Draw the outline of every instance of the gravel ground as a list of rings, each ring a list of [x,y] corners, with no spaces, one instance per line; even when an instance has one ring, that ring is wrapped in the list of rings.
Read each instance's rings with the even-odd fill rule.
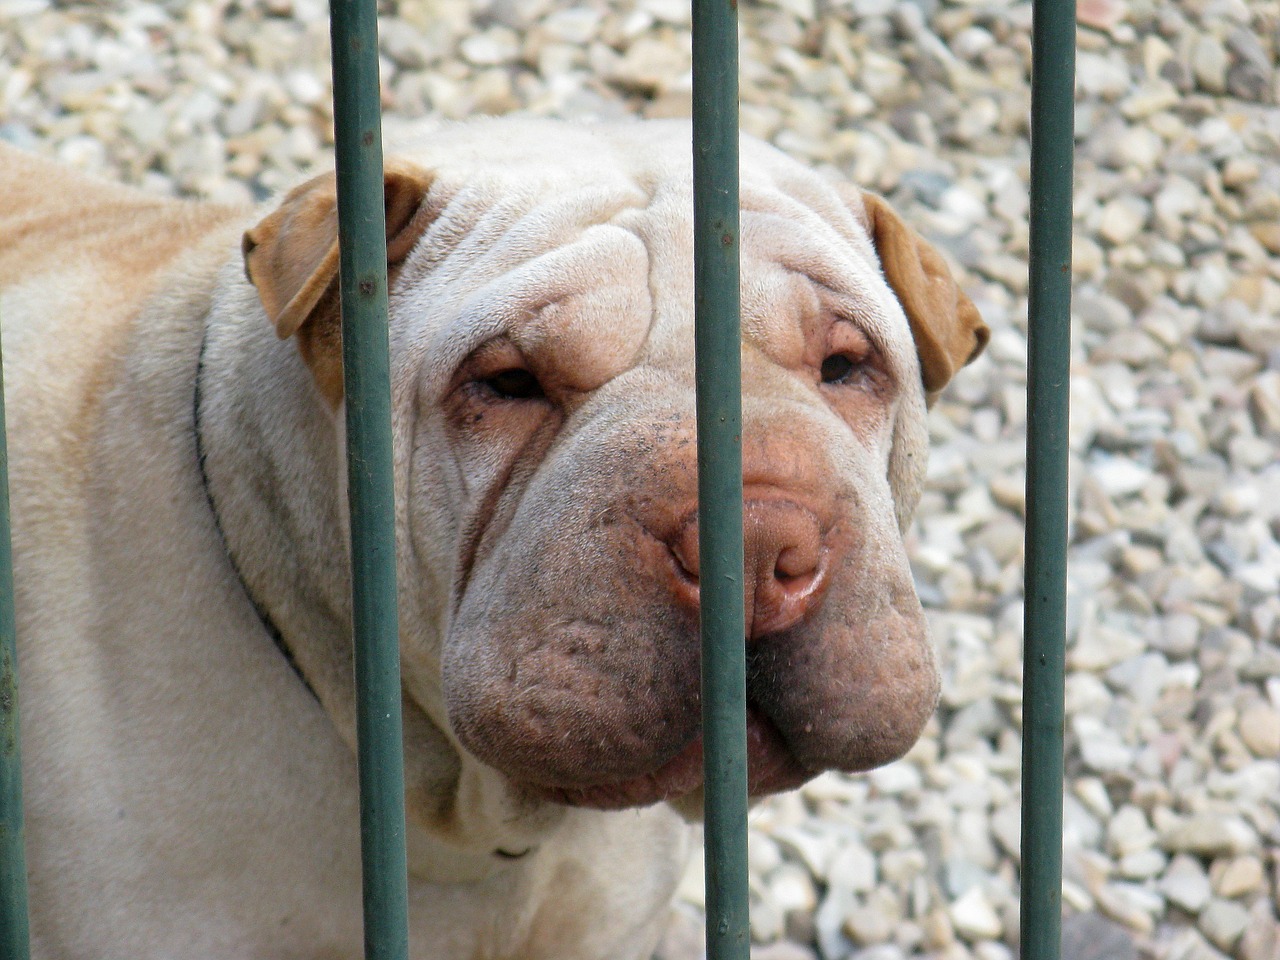
[[[1080,0],[1073,385],[1065,900],[1067,960],[1279,960],[1280,948],[1280,337],[1280,4],[1274,0]],[[1017,937],[1022,507],[1026,308],[1029,4],[1001,0],[755,0],[743,4],[743,126],[789,151],[888,195],[923,232],[948,251],[995,333],[990,350],[955,383],[931,416],[936,450],[910,552],[946,671],[942,708],[922,742],[900,763],[860,778],[825,777],[754,812],[751,854],[756,960],[1011,959]],[[331,153],[326,8],[319,0],[84,3],[0,0],[0,138],[154,190],[229,200],[259,199]],[[522,111],[576,117],[688,114],[690,30],[684,0],[585,0],[578,7],[552,0],[409,0],[383,4],[382,67],[388,130],[411,118]],[[698,958],[700,875],[692,870],[663,952],[666,960]]]

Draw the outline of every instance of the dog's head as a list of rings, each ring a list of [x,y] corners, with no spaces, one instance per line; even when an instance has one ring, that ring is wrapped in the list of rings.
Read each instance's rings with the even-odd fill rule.
[[[691,190],[689,130],[680,123],[596,128],[496,121],[453,128],[387,163],[386,193],[393,373],[407,692],[469,751],[533,795],[596,808],[639,805],[689,794],[701,783]],[[879,198],[834,186],[757,141],[743,139],[741,172],[743,434],[750,778],[753,795],[790,788],[826,769],[863,770],[899,757],[914,742],[935,705],[939,680],[900,536],[919,497],[926,456],[925,405],[986,343],[987,330],[939,257]],[[248,273],[281,337],[295,337],[324,403],[341,404],[333,179],[305,183],[244,239]]]

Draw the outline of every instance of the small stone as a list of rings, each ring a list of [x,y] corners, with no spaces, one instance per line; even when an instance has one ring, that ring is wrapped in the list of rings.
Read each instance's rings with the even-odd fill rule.
[[[976,59],[995,45],[996,41],[989,31],[978,26],[968,26],[950,39],[950,46],[953,53],[962,59],[971,61]]]
[[[816,891],[807,871],[802,867],[793,863],[785,863],[769,875],[767,881],[769,897],[784,914],[795,911],[810,912],[817,906],[818,900]],[[757,841],[753,836],[752,845]]]
[[[830,886],[858,893],[868,892],[876,886],[877,867],[874,855],[865,847],[855,842],[847,845],[836,854],[825,874],[826,879]]]
[[[1157,835],[1150,827],[1144,812],[1133,806],[1124,806],[1116,812],[1107,827],[1107,851],[1117,858],[1154,847]]]
[[[891,796],[914,793],[920,790],[922,783],[919,769],[910,763],[895,763],[872,770],[868,776],[877,792],[881,794]]]
[[[1115,58],[1096,53],[1082,51],[1077,56],[1077,69],[1078,85],[1082,93],[1107,100],[1113,100],[1125,94],[1132,87],[1127,66],[1121,61]]]
[[[1003,931],[1003,925],[996,911],[980,888],[975,885],[949,906],[949,916],[954,929],[962,938],[971,943],[983,940],[990,940],[999,937]]]
[[[1257,160],[1252,156],[1229,157],[1223,164],[1222,173],[1223,185],[1231,190],[1242,187],[1257,180],[1261,172],[1261,168]]]
[[[626,89],[650,95],[660,93],[673,86],[689,68],[688,56],[655,38],[642,37],[631,45],[620,60],[609,69],[609,79]]]
[[[1163,139],[1153,131],[1145,127],[1134,127],[1122,134],[1112,148],[1114,160],[1118,161],[1118,166],[1122,169],[1128,168],[1137,171],[1150,171],[1164,155],[1167,148]],[[1145,215],[1146,210],[1145,206],[1137,206],[1136,211]]]
[[[541,27],[551,39],[569,44],[580,45],[589,43],[597,37],[599,25],[602,18],[602,11],[584,6],[576,6],[551,11],[542,22]]]
[[[1242,740],[1252,753],[1260,758],[1273,759],[1280,757],[1280,711],[1262,703],[1257,703],[1245,710],[1239,720],[1239,733]]]
[[[1199,915],[1198,927],[1211,942],[1224,951],[1230,951],[1249,926],[1249,915],[1247,910],[1240,904],[1224,900],[1212,900]]]
[[[869,904],[851,909],[845,919],[843,929],[846,935],[857,944],[866,946],[882,943],[890,938],[899,919],[895,912],[886,912],[880,904]]]
[[[1117,863],[1117,873],[1126,879],[1135,880],[1145,880],[1159,875],[1168,863],[1168,859],[1161,851],[1153,849],[1144,849],[1123,856]]]
[[[1241,345],[1246,349],[1256,354],[1265,355],[1280,348],[1280,325],[1274,316],[1265,316],[1250,312],[1244,319],[1240,326],[1238,334]]]
[[[1170,902],[1187,912],[1193,914],[1199,913],[1209,901],[1212,892],[1209,879],[1198,860],[1186,855],[1177,855],[1172,861],[1157,885],[1159,892]]]
[[[1110,202],[1103,207],[1097,229],[1100,235],[1114,246],[1128,243],[1135,239],[1145,226],[1150,213],[1150,205],[1141,198],[1126,194]]]
[[[508,27],[495,26],[484,31],[464,38],[459,46],[459,50],[467,62],[475,66],[495,66],[512,62],[519,56],[520,44],[518,35]]]
[[[1123,116],[1132,121],[1143,120],[1159,112],[1175,106],[1182,97],[1174,85],[1162,79],[1147,81],[1141,84],[1120,103],[1120,110]],[[1126,74],[1126,85],[1124,89],[1129,89],[1128,79]]]
[[[1099,773],[1117,772],[1130,766],[1133,761],[1133,749],[1125,744],[1115,730],[1109,728],[1095,717],[1078,716],[1072,719],[1072,727],[1081,759],[1090,770]]]
[[[1114,920],[1141,933],[1150,933],[1155,927],[1154,917],[1163,910],[1164,902],[1161,897],[1141,886],[1130,883],[1113,882],[1104,884],[1094,892],[1100,910]]]
[[[1225,93],[1227,82],[1227,70],[1231,59],[1224,44],[1211,33],[1205,32],[1197,35],[1191,49],[1191,68],[1196,80],[1201,87],[1212,93]]]
[[[1210,857],[1247,852],[1257,848],[1258,842],[1257,833],[1240,817],[1200,814],[1172,823],[1167,829],[1160,831],[1159,843],[1162,848],[1171,853],[1190,853]]]
[[[810,827],[795,826],[777,830],[773,838],[793,859],[805,865],[813,876],[825,878],[829,877],[829,867],[836,852],[828,840]],[[853,849],[861,850],[866,859],[859,862],[865,863],[869,860],[872,873],[871,885],[874,885],[874,858],[861,847],[856,845],[839,852],[841,857]]]
[[[1229,899],[1252,893],[1262,888],[1266,881],[1264,868],[1260,859],[1255,856],[1243,856],[1231,860],[1220,870],[1215,869],[1213,879],[1214,892],[1221,897]]]

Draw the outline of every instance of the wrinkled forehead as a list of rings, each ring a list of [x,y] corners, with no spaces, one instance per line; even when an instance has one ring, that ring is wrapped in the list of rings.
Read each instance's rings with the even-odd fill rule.
[[[429,335],[435,355],[459,360],[483,341],[502,334],[535,345],[553,334],[560,342],[608,327],[614,350],[661,361],[668,354],[686,356],[691,338],[693,311],[693,217],[690,128],[685,122],[579,126],[506,121],[450,126],[398,152],[432,172],[433,184],[427,200],[432,223],[403,270],[399,287],[420,306],[415,315],[434,318]],[[892,337],[897,321],[857,204],[851,207],[831,183],[764,144],[744,137],[741,154],[741,252],[744,338],[767,343],[798,335],[799,321],[817,309],[856,313],[874,337]]]

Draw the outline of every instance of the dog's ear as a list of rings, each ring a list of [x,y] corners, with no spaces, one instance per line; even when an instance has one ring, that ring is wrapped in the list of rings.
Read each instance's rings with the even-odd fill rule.
[[[861,193],[867,229],[878,253],[885,278],[903,306],[914,338],[921,366],[926,398],[930,404],[958,370],[980,354],[990,338],[990,332],[971,300],[960,290],[941,255],[901,219],[885,200],[873,194]]]
[[[335,174],[329,173],[312,179],[287,194],[280,207],[244,234],[242,244],[246,276],[255,287],[265,310],[281,340],[293,336],[323,395],[335,406],[342,396],[340,303],[337,284],[339,265]],[[394,159],[385,165],[384,186],[388,267],[403,262],[430,222],[421,204],[433,181],[428,171]]]

